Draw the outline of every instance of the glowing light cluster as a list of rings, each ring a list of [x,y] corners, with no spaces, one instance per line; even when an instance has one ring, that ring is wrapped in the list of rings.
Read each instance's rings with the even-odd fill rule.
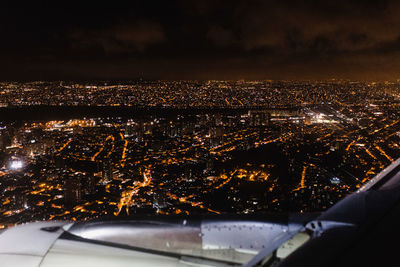
[[[23,162],[20,160],[15,160],[11,162],[10,165],[10,169],[15,170],[21,169],[23,166]]]

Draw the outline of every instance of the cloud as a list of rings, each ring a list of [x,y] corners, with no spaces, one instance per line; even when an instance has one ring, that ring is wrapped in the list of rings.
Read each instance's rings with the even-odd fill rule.
[[[338,1],[334,5],[328,1],[302,1],[298,4],[293,3],[287,4],[276,1],[254,1],[252,5],[241,6],[242,11],[237,13],[237,27],[240,33],[240,43],[244,49],[249,50],[268,48],[289,53],[312,51],[316,53],[333,52],[352,52],[363,51],[376,48],[389,43],[397,42],[400,36],[400,18],[397,14],[400,10],[400,4],[393,1],[382,4],[375,3],[367,4],[357,1]]]
[[[85,5],[81,2],[64,9],[40,5],[34,5],[7,10],[0,19],[1,31],[4,41],[0,42],[0,55],[4,63],[4,70],[9,72],[9,65],[20,63],[15,69],[31,64],[50,64],[49,71],[55,63],[63,66],[68,62],[74,63],[72,69],[86,61],[87,75],[93,75],[91,69],[106,69],[100,75],[112,72],[111,68],[117,68],[116,77],[124,70],[130,73],[144,73],[151,77],[182,77],[194,77],[198,74],[203,78],[212,77],[233,78],[237,77],[262,78],[267,77],[290,78],[332,77],[336,75],[340,77],[397,77],[400,55],[400,1],[395,0],[198,0],[180,0],[155,3],[151,1],[131,1],[127,4]],[[14,77],[24,72],[20,71]]]
[[[135,23],[121,24],[101,29],[90,30],[88,29],[80,29],[72,31],[69,36],[71,42],[73,47],[84,50],[94,48],[99,48],[108,53],[142,52],[150,46],[156,44],[166,42],[166,35],[161,25],[155,22],[147,20],[140,20]]]
[[[235,42],[233,34],[231,30],[218,26],[212,26],[207,33],[206,38],[211,41],[218,46],[224,46],[231,45]]]

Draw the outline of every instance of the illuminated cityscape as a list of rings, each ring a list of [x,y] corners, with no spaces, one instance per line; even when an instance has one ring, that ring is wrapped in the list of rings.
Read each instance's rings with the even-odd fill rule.
[[[122,83],[110,82],[83,83],[79,82],[4,82],[0,84],[1,119],[0,124],[0,193],[2,227],[35,220],[82,220],[133,215],[178,214],[259,214],[273,212],[310,212],[323,211],[345,196],[355,191],[400,156],[399,140],[400,136],[400,94],[397,83],[370,83],[331,80],[323,82],[313,81],[139,81]]]
[[[131,266],[255,266],[276,267],[305,266],[389,266],[398,261],[398,253],[394,244],[400,237],[400,92],[400,1],[388,0],[283,1],[271,0],[85,1],[40,1],[4,1],[1,6],[0,29],[0,267]]]

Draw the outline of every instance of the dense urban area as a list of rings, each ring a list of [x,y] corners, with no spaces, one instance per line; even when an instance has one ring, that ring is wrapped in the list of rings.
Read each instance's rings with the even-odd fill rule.
[[[400,156],[400,92],[398,82],[370,83],[331,80],[322,82],[262,81],[173,81],[99,82],[0,82],[0,228],[35,220],[85,220],[103,217],[162,214],[259,214],[273,212],[318,212],[326,209],[348,194],[355,191]],[[88,112],[92,106],[97,112]]]

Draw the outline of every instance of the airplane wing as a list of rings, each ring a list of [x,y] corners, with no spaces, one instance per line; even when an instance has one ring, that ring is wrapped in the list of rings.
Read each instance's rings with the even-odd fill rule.
[[[196,218],[190,217],[151,217],[123,220],[103,220],[75,223],[58,221],[28,223],[0,231],[0,266],[36,267],[61,266],[219,266],[358,266],[377,266],[398,255],[395,246],[390,245],[389,240],[397,241],[400,234],[398,230],[400,219],[400,158],[384,170],[358,191],[348,196],[321,214],[297,214],[264,218],[245,216]]]

